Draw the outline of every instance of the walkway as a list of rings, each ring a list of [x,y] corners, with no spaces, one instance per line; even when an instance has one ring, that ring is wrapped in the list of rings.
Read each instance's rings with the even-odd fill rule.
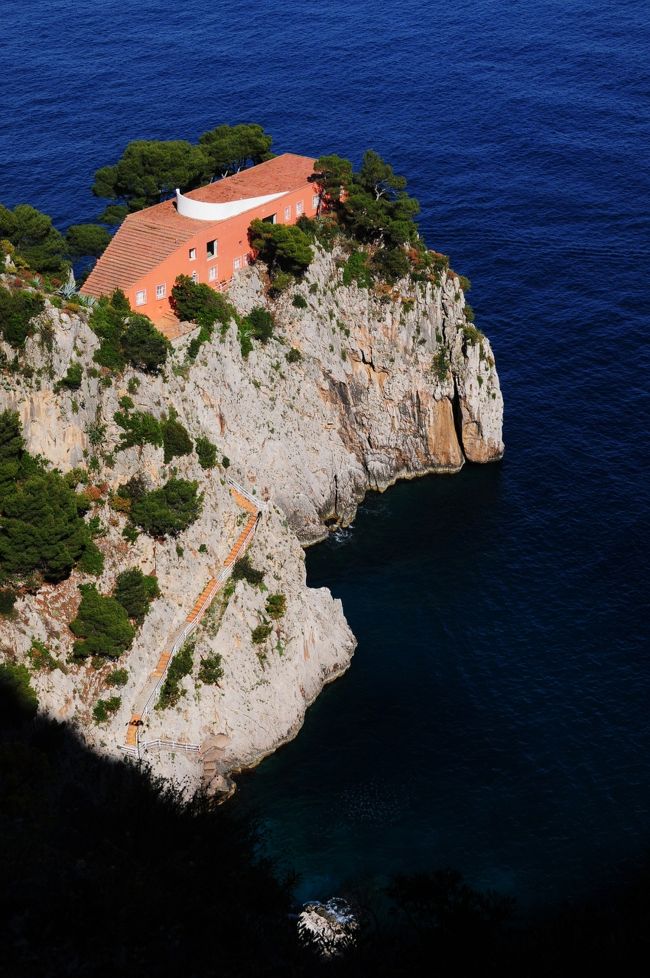
[[[222,568],[216,577],[211,577],[193,605],[183,624],[169,635],[155,668],[150,674],[135,702],[127,730],[126,743],[119,747],[124,753],[139,757],[144,750],[155,747],[198,752],[200,745],[171,741],[158,740],[149,742],[141,741],[140,732],[146,715],[155,704],[173,656],[177,653],[197,626],[218,592],[230,576],[235,561],[243,555],[252,541],[261,511],[261,504],[239,484],[229,478],[228,482],[233,499],[249,515],[245,525],[225,560]]]

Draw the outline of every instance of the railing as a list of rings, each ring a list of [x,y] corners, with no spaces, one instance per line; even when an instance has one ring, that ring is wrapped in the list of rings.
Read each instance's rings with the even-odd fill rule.
[[[150,711],[158,696],[174,656],[180,649],[198,625],[217,593],[231,574],[235,562],[239,556],[250,544],[260,518],[263,504],[235,480],[227,478],[228,485],[244,498],[249,501],[256,511],[256,518],[239,543],[229,552],[226,563],[212,581],[192,619],[188,621],[175,633],[169,656],[162,672],[157,678],[144,704],[136,714],[135,710],[133,716],[137,716],[135,746],[121,744],[119,749],[125,754],[139,758],[142,751],[153,748],[169,748],[195,752],[199,750],[199,745],[185,744],[175,741],[159,739],[147,742],[140,742],[140,727],[144,716]]]

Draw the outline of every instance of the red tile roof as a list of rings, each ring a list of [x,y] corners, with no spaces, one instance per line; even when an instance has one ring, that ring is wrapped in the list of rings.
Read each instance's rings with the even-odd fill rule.
[[[197,233],[223,222],[201,221],[181,216],[177,213],[174,201],[168,200],[127,216],[82,287],[82,293],[97,296],[111,294],[116,288],[127,289],[171,255]],[[314,159],[293,154],[285,154],[188,193],[188,197],[206,202],[219,203],[294,190],[305,184],[313,171]]]

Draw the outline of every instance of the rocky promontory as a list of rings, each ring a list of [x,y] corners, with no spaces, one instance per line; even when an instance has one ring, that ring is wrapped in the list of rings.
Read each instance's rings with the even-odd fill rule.
[[[454,473],[466,462],[496,461],[502,454],[502,398],[490,343],[469,320],[459,278],[445,270],[436,282],[404,282],[377,290],[344,284],[335,251],[319,251],[303,280],[272,300],[262,270],[248,267],[231,284],[229,298],[242,316],[255,307],[269,307],[275,319],[274,336],[243,357],[234,324],[202,345],[194,362],[187,362],[187,350],[196,329],[178,339],[163,374],[146,377],[129,368],[115,380],[92,366],[99,340],[88,324],[88,313],[46,306],[47,344],[38,335],[28,339],[24,355],[31,370],[3,375],[0,408],[18,411],[28,450],[64,472],[89,467],[92,510],[105,531],[96,541],[106,560],[96,588],[109,594],[119,571],[135,566],[157,578],[159,591],[130,649],[118,661],[128,674],[117,709],[101,724],[92,719],[93,704],[106,693],[109,665],[70,662],[73,636],[68,627],[80,602],[79,585],[90,578],[76,569],[64,582],[21,589],[12,616],[0,618],[0,647],[5,660],[28,664],[35,641],[47,647],[55,666],[31,671],[41,710],[75,724],[84,738],[102,752],[117,755],[139,689],[156,662],[168,633],[183,619],[208,578],[221,566],[243,520],[224,480],[231,475],[264,504],[249,559],[264,576],[261,588],[240,579],[218,597],[196,632],[193,670],[181,680],[182,695],[174,706],[147,714],[146,737],[200,744],[200,754],[150,750],[145,758],[156,772],[195,787],[207,771],[214,787],[223,788],[225,774],[254,763],[297,733],[308,707],[324,685],[347,669],[356,643],[340,605],[327,590],[306,587],[303,546],[323,538],[331,526],[349,524],[366,491],[431,472]],[[138,475],[155,488],[171,475],[199,482],[204,501],[200,517],[178,538],[124,537],[125,516],[111,502],[121,484]],[[193,438],[207,437],[218,446],[220,465],[207,472],[190,453],[165,464],[162,448],[151,445],[118,448],[121,431],[114,419],[128,391],[136,409],[160,418],[171,410]],[[200,682],[199,662],[218,652],[223,668],[218,683]],[[82,366],[81,386],[74,392],[56,383],[74,361]],[[270,592],[283,594],[287,606],[281,616],[268,621],[267,603]],[[270,627],[263,642],[254,630],[263,622]]]

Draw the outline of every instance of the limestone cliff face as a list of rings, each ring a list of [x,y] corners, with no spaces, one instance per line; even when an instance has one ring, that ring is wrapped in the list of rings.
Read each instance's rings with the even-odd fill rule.
[[[306,588],[302,545],[324,537],[329,522],[348,523],[367,489],[383,489],[399,478],[458,470],[466,460],[485,463],[501,457],[502,397],[489,341],[467,325],[458,278],[444,276],[439,287],[419,285],[380,296],[342,283],[335,256],[320,253],[301,286],[273,303],[278,337],[242,358],[235,327],[203,347],[191,368],[184,366],[188,336],[178,341],[165,377],[143,378],[133,397],[136,407],[159,416],[173,405],[192,436],[207,435],[231,461],[228,472],[267,502],[250,557],[264,572],[268,589],[286,594],[287,610],[262,648],[252,641],[251,632],[264,615],[265,594],[240,581],[229,600],[217,602],[198,631],[194,673],[183,681],[187,693],[175,709],[151,712],[145,736],[199,742],[217,755],[216,775],[256,762],[297,732],[307,707],[325,684],[346,670],[356,643],[340,607],[327,590]],[[63,668],[33,677],[43,707],[57,717],[77,722],[85,738],[99,749],[116,754],[132,705],[171,628],[181,621],[212,571],[220,567],[239,529],[241,515],[223,483],[224,470],[202,471],[194,455],[173,459],[178,476],[199,480],[205,495],[202,517],[177,541],[155,543],[143,534],[130,546],[120,535],[125,520],[100,499],[96,510],[108,531],[98,542],[107,559],[98,587],[107,594],[118,572],[134,565],[157,575],[162,596],[156,600],[131,650],[118,663],[130,673],[119,711],[109,723],[97,727],[90,718],[97,697],[111,695],[105,684],[109,667],[98,670],[65,662],[73,641],[67,626],[77,607],[82,574],[18,599],[16,620],[0,620],[0,651],[9,658],[25,661],[33,637],[46,643]],[[51,351],[30,339],[26,359],[36,370],[30,381],[5,374],[0,390],[0,410],[10,406],[20,412],[29,449],[65,471],[95,458],[94,482],[111,490],[139,471],[157,486],[170,474],[159,448],[116,450],[120,432],[113,419],[132,373],[109,386],[86,372],[80,391],[55,393],[53,379],[62,376],[72,358],[89,368],[98,342],[84,318],[49,309],[55,338]],[[194,755],[149,753],[153,769],[194,786],[203,770]],[[229,296],[241,313],[267,303],[259,273],[250,268],[234,282]],[[197,677],[199,658],[215,650],[223,656],[224,675],[219,686],[202,686]],[[100,445],[92,445],[89,436],[98,424],[105,426]],[[290,363],[285,355],[294,346],[303,359]],[[303,296],[306,308],[293,305],[295,294]]]

